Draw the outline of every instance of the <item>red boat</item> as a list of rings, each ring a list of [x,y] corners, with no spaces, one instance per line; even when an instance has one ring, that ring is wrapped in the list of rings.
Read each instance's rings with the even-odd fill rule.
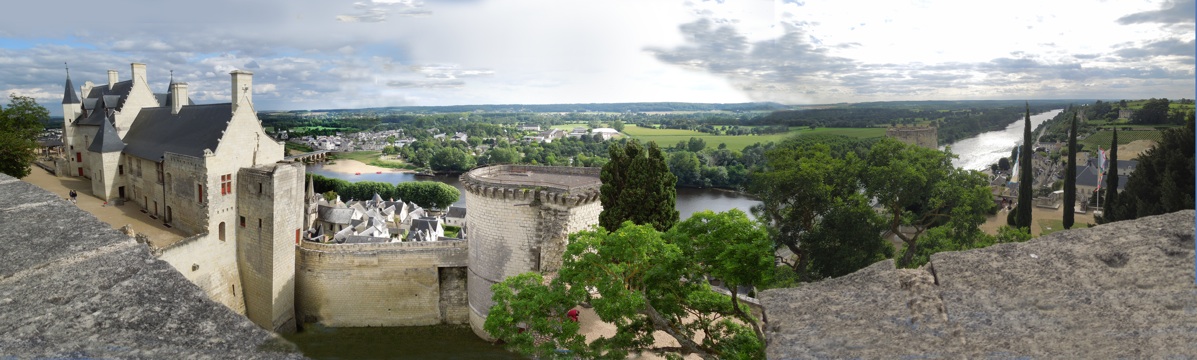
[[[361,173],[360,172],[356,172],[355,175],[361,175]]]

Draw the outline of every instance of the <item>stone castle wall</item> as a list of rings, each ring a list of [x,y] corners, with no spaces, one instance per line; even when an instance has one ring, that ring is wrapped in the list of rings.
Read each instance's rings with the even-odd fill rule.
[[[222,304],[239,314],[245,315],[245,305],[241,295],[244,290],[237,269],[235,242],[230,234],[225,240],[220,240],[217,233],[202,233],[179,241],[164,249],[156,251],[158,258],[170,264],[188,280],[203,290],[212,300]]]
[[[241,169],[237,175],[237,213],[239,217],[237,229],[237,263],[242,282],[245,286],[244,296],[247,317],[264,328],[280,332],[293,332],[296,328],[294,305],[295,291],[295,246],[299,240],[302,223],[304,176],[304,166],[300,163],[280,163]]]
[[[464,324],[468,318],[465,281],[467,261],[468,244],[465,240],[451,241],[362,244],[325,244],[302,241],[296,249],[296,310],[300,321],[334,327],[397,326],[417,326],[441,324]]]
[[[920,146],[932,149],[937,149],[938,145],[937,128],[933,127],[901,128],[892,127],[886,130],[886,136],[897,139],[903,142]]]

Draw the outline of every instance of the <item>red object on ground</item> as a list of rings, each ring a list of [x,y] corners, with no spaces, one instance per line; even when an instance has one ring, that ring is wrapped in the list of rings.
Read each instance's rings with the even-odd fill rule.
[[[578,322],[578,319],[579,313],[577,309],[572,309],[567,312],[567,316],[574,322]]]

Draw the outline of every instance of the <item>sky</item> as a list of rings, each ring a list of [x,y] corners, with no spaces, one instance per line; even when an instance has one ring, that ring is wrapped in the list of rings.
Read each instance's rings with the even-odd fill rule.
[[[670,101],[720,103],[771,101],[790,105],[902,100],[1195,98],[1195,0],[991,1],[925,0],[862,1],[840,0],[590,0],[231,0],[179,1],[108,0],[102,3],[70,1],[23,1],[6,5],[0,17],[0,94],[31,96],[59,116],[67,65],[75,85],[107,83],[107,69],[118,69],[120,80],[129,80],[131,62],[147,64],[150,87],[164,93],[171,78],[188,83],[191,96],[197,103],[229,102],[230,72],[239,69],[254,72],[254,104],[258,111],[425,105],[590,103]]]

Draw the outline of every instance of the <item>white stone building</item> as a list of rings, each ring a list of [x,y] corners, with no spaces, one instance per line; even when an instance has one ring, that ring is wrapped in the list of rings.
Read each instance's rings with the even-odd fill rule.
[[[188,84],[171,81],[167,94],[153,94],[146,77],[146,64],[132,63],[130,79],[119,82],[117,70],[108,70],[108,84],[83,83],[78,97],[68,73],[63,97],[65,158],[59,159],[57,166],[59,175],[86,178],[91,182],[91,194],[103,200],[139,207],[144,213],[191,236],[160,250],[158,255],[207,292],[212,299],[240,312],[267,330],[294,331],[295,323],[293,307],[294,243],[299,239],[303,217],[303,164],[284,161],[284,145],[265,134],[252,103],[252,72],[236,71],[231,72],[231,103],[196,105],[188,98]]]

